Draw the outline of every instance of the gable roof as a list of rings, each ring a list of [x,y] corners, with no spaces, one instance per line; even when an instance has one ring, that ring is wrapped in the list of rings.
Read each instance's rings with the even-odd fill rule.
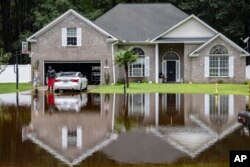
[[[105,36],[110,37],[114,39],[116,39],[116,38],[107,32],[96,25],[91,21],[81,15],[72,9],[70,9],[64,13],[51,22],[41,29],[29,37],[27,39],[28,42],[36,42],[36,39],[33,39],[39,36],[51,28],[65,18],[69,15],[72,14],[76,17],[83,21],[84,22],[88,24],[98,31],[105,35]]]
[[[218,38],[220,38],[226,42],[231,46],[237,50],[242,53],[241,56],[250,56],[250,54],[245,50],[236,44],[228,38],[222,34],[220,33],[219,33],[205,43],[195,50],[188,55],[191,57],[195,57],[200,56],[197,53],[204,48],[209,44]]]
[[[105,14],[98,18],[95,22],[98,26],[110,33],[117,38],[121,40],[130,41],[146,41],[151,40],[163,32],[169,29],[184,19],[188,18],[188,15],[176,7],[169,3],[160,3],[162,4],[156,3],[158,4],[119,4]]]
[[[180,22],[169,29],[168,29],[164,32],[159,35],[153,39],[152,38],[152,42],[165,35],[177,28],[179,27],[185,23],[192,19],[194,19],[200,23],[205,27],[210,30],[216,34],[218,33],[217,31],[203,21],[194,15],[191,15],[185,19],[181,21]]]
[[[213,129],[204,123],[197,117],[195,115],[191,114],[190,116],[190,120],[198,125],[198,127],[191,127],[193,128],[187,127],[177,127],[169,126],[161,127],[153,128],[155,127],[150,128],[150,132],[152,133],[173,146],[177,149],[193,158],[194,158],[207,149],[233,132],[241,126],[241,124],[237,122],[230,125],[221,132],[217,132]],[[191,132],[192,138],[188,138],[192,140],[187,140],[187,135],[190,135]]]
[[[27,133],[27,138],[31,140],[31,141],[47,151],[55,157],[66,164],[70,166],[78,165],[79,163],[94,153],[100,150],[104,147],[111,143],[112,141],[117,139],[118,137],[118,135],[113,133],[107,136],[104,140],[99,143],[96,144],[93,148],[85,149],[83,153],[80,155],[78,155],[74,158],[76,159],[71,160],[66,157],[63,152],[60,152],[51,146],[49,145],[38,137],[37,136],[37,135],[33,133],[29,133],[28,135]]]

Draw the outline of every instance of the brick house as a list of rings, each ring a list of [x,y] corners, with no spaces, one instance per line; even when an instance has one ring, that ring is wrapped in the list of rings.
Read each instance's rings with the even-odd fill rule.
[[[75,11],[71,9],[66,12],[27,39],[31,44],[31,51],[32,55],[31,62],[33,65],[38,59],[40,63],[39,69],[41,77],[41,82],[45,83],[45,74],[48,66],[52,65],[56,71],[81,71],[88,79],[90,83],[104,83],[106,74],[110,75],[110,82],[114,83],[123,78],[124,74],[123,69],[113,64],[114,60],[115,52],[121,49],[132,48],[139,55],[138,60],[129,66],[129,76],[133,81],[144,80],[152,81],[158,83],[161,72],[165,77],[165,82],[187,82],[208,83],[221,81],[226,82],[238,83],[246,81],[245,67],[246,69],[246,58],[250,54],[236,44],[225,36],[211,27],[194,15],[188,15],[167,2],[162,4],[119,4],[93,22],[87,19]]]

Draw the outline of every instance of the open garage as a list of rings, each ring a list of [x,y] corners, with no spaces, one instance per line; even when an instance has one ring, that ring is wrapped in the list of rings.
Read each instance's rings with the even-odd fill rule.
[[[80,72],[85,76],[87,77],[89,85],[90,84],[99,84],[100,82],[100,61],[76,61],[78,62],[72,61],[45,61],[44,64],[44,78],[46,78],[46,74],[49,66],[51,66],[55,69],[56,73],[70,71]],[[46,84],[46,80],[45,79],[44,84]]]

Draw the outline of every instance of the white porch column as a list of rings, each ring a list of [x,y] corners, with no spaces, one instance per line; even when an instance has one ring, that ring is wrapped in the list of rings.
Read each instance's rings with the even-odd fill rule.
[[[159,43],[155,44],[155,82],[158,83],[159,83],[159,44],[157,44]]]

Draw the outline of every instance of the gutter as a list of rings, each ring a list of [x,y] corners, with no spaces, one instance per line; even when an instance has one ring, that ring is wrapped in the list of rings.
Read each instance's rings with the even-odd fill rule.
[[[112,47],[111,46],[112,50],[112,63],[113,77],[113,83],[115,84],[116,79],[115,72],[115,67],[114,60],[115,62],[114,57],[114,45],[118,43],[119,41],[118,40],[111,45]]]

